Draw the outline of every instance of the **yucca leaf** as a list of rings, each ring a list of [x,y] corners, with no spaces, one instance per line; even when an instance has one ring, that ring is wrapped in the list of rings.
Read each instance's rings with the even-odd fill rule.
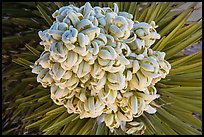
[[[14,31],[12,30],[14,29],[9,26],[6,26],[6,23],[5,26],[3,22],[2,25],[3,23],[2,28],[3,32],[7,32],[5,31],[10,32]],[[4,38],[4,35],[3,36]]]
[[[120,11],[125,10],[123,9],[124,5],[124,2],[120,2]],[[106,4],[106,3],[105,2],[105,4]]]
[[[2,10],[2,14],[6,14],[10,16],[19,17],[35,17],[35,15],[23,9],[11,9],[3,8]],[[21,14],[18,13],[21,12]]]
[[[187,40],[183,42],[182,41],[182,45],[181,43],[176,44],[176,46],[172,48],[167,51],[166,52],[166,59],[172,58],[170,57],[173,56],[175,54],[176,54],[187,47],[193,44],[197,44],[195,43],[198,42],[202,36],[202,31],[201,30],[197,32],[197,33]]]
[[[50,120],[51,119],[53,119],[57,117],[59,115],[58,114],[54,115],[51,115],[44,118],[40,120],[38,120],[38,121],[31,124],[25,127],[28,129],[29,129],[40,126],[43,122],[46,122]]]
[[[167,36],[163,36],[160,40],[156,42],[157,43],[151,46],[153,50],[155,50],[159,47],[163,40],[164,41],[166,37]]]
[[[21,40],[24,42],[26,42],[30,40],[31,39],[39,40],[39,35],[38,37],[37,33],[29,33],[31,32],[27,33],[26,34],[21,36]]]
[[[89,135],[95,135],[97,130],[98,125],[96,119],[94,119],[94,122],[91,129],[89,133]]]
[[[11,61],[26,68],[28,68],[28,65],[26,65],[23,63],[21,63],[23,62],[18,60],[14,59]]]
[[[178,40],[179,38],[179,37],[183,37],[182,38],[186,35],[186,36],[192,34],[202,27],[202,19],[201,19],[197,22],[193,22],[193,23],[188,25],[184,27],[175,34],[175,36]],[[178,37],[176,36],[180,36]]]
[[[162,99],[166,101],[174,103],[175,106],[173,107],[177,106],[175,107],[179,107],[177,108],[181,110],[179,111],[182,111],[181,107],[182,108],[187,111],[188,109],[188,111],[196,113],[200,115],[202,114],[201,110],[199,108],[202,106],[197,106],[189,104],[190,103],[185,103],[176,99],[172,98],[174,97],[171,98],[163,96]]]
[[[191,92],[185,93],[185,95],[181,92],[176,93],[177,96],[185,98],[189,98],[195,100],[201,100],[202,98],[201,99],[202,93],[199,91],[193,91],[195,92]],[[200,96],[200,97],[199,98],[199,96]],[[199,103],[199,105],[200,105],[200,104]]]
[[[164,29],[172,20],[173,18],[174,20],[174,16],[172,15],[173,16],[168,16],[164,18],[164,19],[157,23],[158,26],[157,31],[158,32]]]
[[[20,4],[24,5],[35,8],[35,3],[33,2],[16,2],[16,4]]]
[[[75,126],[71,129],[69,129],[69,135],[73,135],[78,133],[79,129],[81,129],[83,127],[87,120],[85,119],[81,119],[74,121],[76,122]]]
[[[61,125],[61,127],[65,125],[65,124],[70,122],[71,120],[77,116],[77,114],[72,114],[70,115],[66,118],[65,119],[60,121],[60,122],[54,124],[50,127],[42,131],[45,132],[49,130],[51,130],[57,127],[60,127]],[[66,112],[66,114],[67,114],[67,113]]]
[[[36,80],[36,77],[29,77],[28,78],[24,78],[23,77],[22,82],[32,82]]]
[[[183,123],[183,125],[181,122],[179,123],[186,127],[188,127],[189,131],[197,132],[196,131],[196,130],[185,125],[187,124]],[[168,107],[169,112],[168,110],[169,114],[172,113],[172,115],[176,114],[171,112],[173,111],[176,112],[174,111],[179,112],[181,111],[176,111],[175,109],[171,109],[171,107]],[[186,113],[188,112],[181,112],[185,114]],[[193,117],[192,115],[188,118]],[[199,133],[198,130],[197,133]],[[186,134],[188,133],[183,133]],[[167,108],[166,106],[165,108]],[[177,114],[179,114],[178,112]],[[182,117],[182,115],[180,116]],[[179,118],[180,118],[180,117],[179,116]],[[183,118],[181,118],[181,119],[182,119]],[[180,120],[179,119],[179,121],[180,121]]]
[[[50,111],[45,114],[47,115],[51,115],[57,113],[63,112],[67,109],[63,106],[59,107]]]
[[[163,135],[161,134],[170,135],[177,135],[177,133],[173,130],[172,129],[172,128],[167,125],[166,126],[166,122],[165,124],[161,119],[159,119],[157,115],[149,116],[146,115],[152,123],[153,124],[158,126],[153,126],[157,129],[155,129],[156,134],[160,134]]]
[[[199,22],[194,22],[190,24],[187,24],[178,31],[174,36],[175,37],[176,37],[182,34],[186,31],[192,27]]]
[[[2,132],[2,135],[9,135],[9,134],[14,132],[18,129],[16,127],[14,128],[12,128],[8,130]]]
[[[22,97],[20,98],[15,100],[15,104],[16,102],[17,104],[23,102],[24,102],[34,97],[35,95],[35,97],[42,96],[48,94],[44,91],[46,90],[41,90],[38,88],[34,88],[31,90],[28,91],[34,94],[28,95],[30,96]],[[27,83],[26,81],[25,83]],[[36,92],[37,91],[39,92]]]
[[[135,20],[133,21],[138,20],[139,14],[139,5],[137,4],[135,9],[135,13],[133,15],[133,20]]]
[[[200,71],[194,71],[196,72],[186,73],[182,73],[178,75],[177,73],[176,77],[180,78],[184,78],[182,79],[187,78],[200,78],[201,80],[202,76],[202,72]],[[173,74],[172,76],[168,76],[168,78],[174,77]]]
[[[32,106],[33,107],[38,106],[40,104],[36,103],[36,99],[34,99],[34,100],[22,103],[17,107],[20,108],[27,108]]]
[[[45,135],[57,135],[53,133],[55,133],[55,130],[48,130],[50,131],[46,131],[46,132],[42,134]]]
[[[150,21],[155,21],[156,18],[158,13],[161,6],[161,4],[157,4],[153,10],[153,11],[150,12],[151,14],[148,20],[148,23],[152,22]],[[137,9],[138,9],[138,8],[137,7]]]
[[[65,111],[63,112],[62,112],[60,116],[54,121],[53,125],[54,125],[59,122],[63,120],[68,117],[69,117],[69,114]],[[57,128],[57,127],[56,126],[56,128]]]
[[[174,75],[179,73],[185,70],[197,68],[195,67],[203,65],[202,64],[202,62],[197,62],[199,63],[190,64],[192,65],[181,66],[174,69],[171,69],[170,74],[170,75],[174,74]]]
[[[113,133],[109,130],[108,134],[106,135],[127,135],[125,132],[120,129],[117,129],[113,131]]]
[[[183,19],[174,30],[172,30],[170,34],[168,34],[165,38],[159,45],[155,50],[162,51],[162,50],[167,44],[167,42],[171,40],[174,34],[182,27],[186,20],[187,19]]]
[[[201,83],[193,82],[179,82],[173,81],[169,81],[167,82],[162,82],[162,83],[170,85],[177,85],[191,87],[195,87],[203,85]],[[190,85],[188,84],[193,83]]]
[[[36,113],[33,114],[23,119],[22,122],[24,122],[37,117],[44,114],[49,111],[57,107],[54,105],[40,112]]]
[[[169,49],[175,46],[176,44],[177,43],[178,43],[187,39],[191,37],[191,35],[193,35],[196,31],[200,29],[202,25],[201,23],[202,23],[200,20],[199,22],[195,24],[191,27],[187,29],[188,30],[181,32],[183,33],[169,41],[166,45],[167,45],[165,49],[164,50],[164,51]]]
[[[54,120],[58,117],[53,118],[51,121],[50,119],[48,120],[44,123],[43,122],[41,126],[39,126],[39,130],[41,131],[41,134],[43,134],[42,131],[47,128],[51,126],[52,125],[54,125],[52,124],[56,121]],[[59,116],[61,114],[55,114]]]
[[[202,80],[200,79],[184,79],[182,80],[182,78],[172,78],[169,80],[174,81],[178,81],[176,82],[183,80],[181,81],[183,82],[198,82],[199,83],[200,82],[201,84]],[[166,81],[164,78],[163,81]],[[169,79],[166,80],[168,81]]]
[[[195,106],[197,106],[201,105],[201,104],[200,100],[199,100],[192,98],[190,99],[186,97],[180,96],[176,96],[176,95],[166,91],[167,90],[163,90],[164,93],[162,94],[166,93],[164,94],[167,95],[173,98],[174,99],[176,99],[183,102],[184,103],[190,103]]]
[[[145,18],[148,11],[148,8],[146,8],[140,15],[138,19],[139,22],[143,22]]]
[[[40,52],[34,48],[32,47],[28,44],[27,44],[24,46],[34,54],[34,55],[39,56]]]
[[[174,93],[175,92],[182,92],[187,91],[185,92],[196,91],[201,91],[202,89],[202,87],[175,87],[173,88],[162,88],[161,90],[169,91]],[[183,94],[184,94],[184,93],[183,92]]]
[[[63,7],[63,3],[61,2],[55,2],[55,3],[58,7],[59,8]]]
[[[17,109],[15,112],[15,114],[14,112],[11,118],[11,120],[13,120],[21,113],[23,109]]]
[[[195,134],[195,130],[192,129],[194,128],[191,128],[184,123],[173,115],[170,114],[163,109],[161,108],[159,109],[158,110],[158,114],[162,117],[160,118],[164,118],[166,122],[167,120],[170,126],[171,125],[172,128],[178,133],[183,135],[190,134]],[[197,132],[198,134],[200,133],[198,132]],[[191,131],[193,130],[194,132]]]
[[[93,125],[94,120],[90,118],[86,123],[79,131],[77,134],[78,135],[84,135],[88,133]]]
[[[137,2],[131,2],[130,5],[128,12],[129,13],[133,14],[134,15],[135,8],[137,4]]]
[[[193,60],[190,60],[183,65],[190,65],[195,63],[202,62],[202,59],[197,59]]]
[[[199,71],[202,71],[202,66],[198,66],[200,67],[197,67],[193,69],[184,70],[183,72],[180,72],[175,75],[181,75],[182,73],[182,75],[187,73],[191,73]],[[170,73],[169,75],[171,76]]]
[[[151,123],[150,118],[149,120],[145,114],[140,117],[138,118],[142,121],[143,121],[146,126],[147,126],[146,129],[148,132],[145,132],[144,135],[150,135],[155,134],[155,128],[153,124]]]
[[[168,12],[164,17],[164,18],[161,19],[158,23],[159,24],[163,24],[167,23],[167,19],[168,21],[170,17],[172,21],[173,20],[179,15],[183,12],[181,11],[170,11],[172,12]],[[172,8],[170,9],[172,10]],[[165,8],[165,10],[166,10],[166,9]]]
[[[167,107],[166,108],[168,111],[169,109],[169,112],[177,117],[183,121],[189,124],[190,124],[195,127],[199,129],[201,129],[202,123],[199,119],[192,115],[192,113],[189,113],[177,111],[173,109],[171,109]]]
[[[147,15],[146,16],[144,20],[144,22],[150,23],[152,20],[149,19],[151,19],[150,16],[152,15],[153,11],[154,9],[155,11],[156,6],[156,2],[152,2],[149,8],[148,9]]]
[[[180,58],[174,61],[172,61],[171,65],[173,69],[175,65],[177,68],[178,64],[180,66],[187,63],[189,61],[193,61],[198,58],[201,58],[202,56],[202,51],[198,51],[200,52],[197,52],[193,54],[186,56]]]
[[[162,104],[159,106],[165,109],[167,107],[177,110],[181,111],[182,112],[190,112],[187,108],[187,110],[180,106],[181,105],[177,106],[176,103],[171,100],[169,96],[167,96],[168,98],[168,100],[164,100],[166,99],[164,98],[163,97],[158,99],[159,100],[155,100],[155,102],[158,104]],[[162,95],[161,92],[160,94]]]
[[[180,22],[185,18],[187,18],[192,11],[192,9],[187,9],[189,10],[186,10],[183,12],[177,17],[172,21],[171,22],[170,24],[169,24],[164,28],[160,31],[159,32],[160,35],[163,36],[170,32],[176,27],[179,22]]]
[[[156,18],[155,22],[158,23],[159,23],[162,18],[163,20],[165,16],[171,9],[172,3],[164,2],[162,3],[158,3],[162,5],[161,6],[158,12],[157,18]]]
[[[34,21],[33,20],[32,18],[10,18],[10,20],[14,23],[18,24],[19,25],[25,25],[36,28],[40,28],[41,26]]]
[[[50,1],[50,5],[53,11],[59,10],[58,9],[57,5],[51,2]],[[74,4],[73,2],[72,4]]]
[[[160,135],[164,135],[164,131],[163,133],[162,128],[160,128],[161,126],[161,122],[157,122],[159,121],[153,119],[152,117],[156,117],[154,116],[146,115],[144,114],[143,118],[144,116],[147,120],[148,118],[148,123],[150,123],[152,127],[153,132],[152,130],[152,132],[157,135],[160,134]],[[159,123],[158,127],[157,125],[156,127],[157,123]]]
[[[49,25],[52,25],[52,21],[53,22],[51,18],[50,19],[50,15],[49,17],[46,12],[44,10],[40,5],[37,5],[37,8],[42,15],[45,20],[46,20]]]
[[[17,103],[25,102],[26,101],[33,98],[33,97],[39,95],[43,95],[41,94],[45,92],[43,91],[36,93],[29,96],[20,98],[15,101]]]
[[[27,69],[23,68],[25,67],[21,67],[17,65],[14,64],[16,63],[11,63],[10,66],[9,64],[5,70],[2,70],[3,74],[4,74],[2,78],[8,77],[12,75],[17,72],[22,72]],[[13,67],[13,71],[12,69]]]
[[[139,13],[140,14],[141,14],[147,9],[150,7],[151,3],[138,3],[138,7],[140,8]],[[142,21],[144,21],[143,19]]]
[[[102,2],[98,2],[99,7],[102,7]]]
[[[71,135],[69,134],[70,130],[71,129],[75,126],[77,121],[73,121],[75,122],[70,122],[70,123],[65,125],[63,129],[60,133],[60,135]]]
[[[44,102],[42,101],[42,102],[37,101],[41,104],[42,103],[42,105],[39,106],[38,108],[35,109],[35,112],[40,112],[40,111],[43,111],[43,110],[52,106],[52,103],[51,103],[52,101],[50,100],[50,97],[49,100],[45,101]],[[50,103],[46,103],[46,102],[50,102]],[[43,102],[43,103],[42,102]],[[44,104],[43,104],[44,103]]]
[[[15,36],[11,36],[3,37],[2,39],[2,43],[14,43],[19,44],[20,42],[19,37],[14,35]]]
[[[38,102],[45,102],[49,100],[50,100],[50,95],[47,95],[38,99]]]
[[[99,125],[98,126],[96,131],[96,135],[102,135],[107,133],[107,127],[106,127],[104,122]]]
[[[127,12],[129,9],[129,5],[130,7],[131,2],[124,2],[124,9],[123,10]],[[108,2],[108,6],[111,7],[110,3],[112,2]]]
[[[11,60],[14,62],[25,67],[30,67],[30,65],[35,64],[25,59],[19,57],[19,58]]]
[[[32,13],[37,16],[41,18],[42,16],[40,12],[36,9],[37,10],[33,10]],[[46,21],[45,20],[45,22],[46,22]]]

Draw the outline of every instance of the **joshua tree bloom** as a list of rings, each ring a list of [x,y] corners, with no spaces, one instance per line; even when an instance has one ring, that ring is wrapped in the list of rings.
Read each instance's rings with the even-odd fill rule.
[[[202,51],[185,54],[191,50],[188,46],[197,47],[196,43],[202,39],[202,25],[201,2],[86,2],[4,2],[2,6],[2,105],[2,134],[6,135],[27,134],[60,135],[125,135],[129,134],[136,135],[197,135],[202,134],[202,71]]]
[[[45,50],[35,64],[32,72],[38,74],[37,81],[42,83],[43,87],[50,86],[52,100],[58,105],[64,105],[67,109],[68,113],[76,113],[80,115],[80,118],[97,118],[97,121],[105,122],[106,126],[110,128],[111,132],[120,127],[129,134],[140,132],[145,129],[145,125],[141,122],[132,122],[133,118],[136,118],[142,115],[144,111],[150,114],[156,113],[156,107],[151,105],[152,101],[160,97],[154,85],[162,78],[165,78],[172,66],[164,59],[166,53],[158,51],[151,50],[151,46],[160,36],[155,29],[158,27],[153,20],[150,24],[144,22],[132,21],[133,15],[126,12],[122,12],[118,11],[118,7],[115,3],[113,9],[106,7],[93,7],[88,2],[80,8],[71,5],[62,7],[53,13],[53,16],[56,20],[48,30],[39,31],[39,35],[42,40],[41,44],[44,45]],[[47,68],[40,71],[37,70],[41,68]],[[127,126],[127,124],[132,126]]]

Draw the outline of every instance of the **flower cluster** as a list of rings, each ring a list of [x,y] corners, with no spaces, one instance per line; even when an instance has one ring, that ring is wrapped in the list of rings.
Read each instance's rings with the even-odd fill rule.
[[[140,122],[132,122],[134,117],[139,117],[145,111],[151,114],[156,113],[156,109],[149,104],[159,96],[155,87],[155,83],[168,74],[171,67],[169,63],[164,58],[166,53],[157,51],[153,51],[150,47],[161,36],[155,31],[156,26],[153,20],[150,24],[143,22],[133,21],[133,16],[126,12],[119,12],[117,4],[114,3],[113,9],[108,7],[92,7],[88,2],[80,8],[71,5],[62,7],[53,13],[53,16],[56,20],[50,28],[43,31],[39,31],[39,35],[42,40],[39,44],[44,45],[44,51],[32,67],[32,72],[38,74],[37,81],[41,83],[43,87],[51,86],[51,97],[54,102],[59,105],[64,105],[67,109],[68,113],[78,113],[81,118],[97,118],[98,123],[105,122],[112,132],[116,128],[120,127],[129,134],[137,133],[141,133],[145,128],[144,124]]]

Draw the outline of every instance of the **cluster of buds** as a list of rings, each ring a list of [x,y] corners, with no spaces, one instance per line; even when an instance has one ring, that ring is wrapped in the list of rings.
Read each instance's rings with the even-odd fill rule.
[[[44,45],[44,51],[32,67],[32,72],[38,74],[37,81],[41,83],[43,87],[51,86],[51,97],[54,102],[59,105],[64,105],[67,109],[68,113],[76,113],[80,115],[80,118],[96,118],[99,124],[104,121],[106,125],[112,131],[120,126],[122,130],[129,134],[141,134],[145,129],[145,125],[141,122],[132,122],[134,118],[141,116],[145,110],[149,114],[156,113],[156,108],[151,106],[151,102],[160,97],[155,87],[155,83],[168,74],[171,67],[169,63],[164,58],[166,53],[157,51],[153,51],[150,47],[160,36],[155,29],[157,27],[153,21],[149,24],[132,20],[133,16],[126,12],[119,12],[117,4],[114,3],[113,9],[108,7],[92,7],[88,2],[80,8],[71,5],[62,7],[53,13],[53,16],[56,20],[50,28],[43,31],[39,31],[39,35],[42,40],[39,44]]]

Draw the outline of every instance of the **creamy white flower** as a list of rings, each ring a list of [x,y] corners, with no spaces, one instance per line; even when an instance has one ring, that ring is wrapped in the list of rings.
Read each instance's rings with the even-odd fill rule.
[[[64,42],[56,42],[58,43],[53,43],[50,47],[50,57],[49,55],[51,61],[52,60],[54,62],[60,62],[60,63],[65,61],[67,57],[68,50],[64,44],[62,43]]]
[[[51,86],[51,85],[53,82],[53,80],[49,73],[49,69],[47,68],[43,69],[42,69],[38,75],[37,78],[37,82],[39,82],[43,85],[42,86],[46,88],[47,86]]]
[[[160,36],[156,31],[157,26],[153,20],[150,24],[143,22],[133,21],[133,15],[126,12],[119,12],[117,4],[113,3],[113,9],[108,7],[93,7],[88,2],[79,8],[72,5],[62,7],[51,15],[56,19],[48,30],[39,31],[39,35],[42,40],[39,44],[44,45],[44,51],[32,67],[32,73],[38,74],[37,81],[41,83],[43,87],[50,86],[51,98],[57,105],[64,105],[67,109],[68,113],[76,113],[80,115],[80,118],[96,118],[98,123],[104,122],[111,132],[120,127],[124,131],[128,134],[143,134],[145,127],[142,122],[132,122],[134,118],[141,116],[144,111],[150,114],[156,113],[156,109],[151,105],[154,100],[160,97],[154,85],[169,73],[171,66],[165,59],[165,52],[153,51],[150,47]]]
[[[53,62],[49,60],[50,53],[46,51],[44,51],[40,56],[40,58],[35,62],[36,66],[38,64],[42,66],[44,68],[50,68],[53,64]]]
[[[140,24],[137,20],[133,26],[133,29],[134,31],[140,39],[144,40],[145,44],[145,45],[148,49],[156,40],[156,39],[160,39],[160,35],[157,33],[155,29],[158,26],[155,26],[155,22],[153,21],[149,24],[144,22],[140,22]]]
[[[53,43],[56,43],[56,39],[55,41],[49,33],[48,35],[48,30],[43,30],[45,31],[39,31],[38,33],[39,37],[43,40],[40,42],[41,43],[39,44],[44,46],[44,50],[47,51],[49,51],[50,47]]]
[[[32,69],[32,73],[39,74],[40,72],[40,71],[44,68],[40,65],[35,66],[37,65],[31,67],[34,67]]]
[[[51,90],[51,97],[54,102],[58,105],[63,105],[65,100],[65,96],[70,93],[70,90],[66,89],[62,89],[55,84],[54,83],[51,87],[50,92]]]

